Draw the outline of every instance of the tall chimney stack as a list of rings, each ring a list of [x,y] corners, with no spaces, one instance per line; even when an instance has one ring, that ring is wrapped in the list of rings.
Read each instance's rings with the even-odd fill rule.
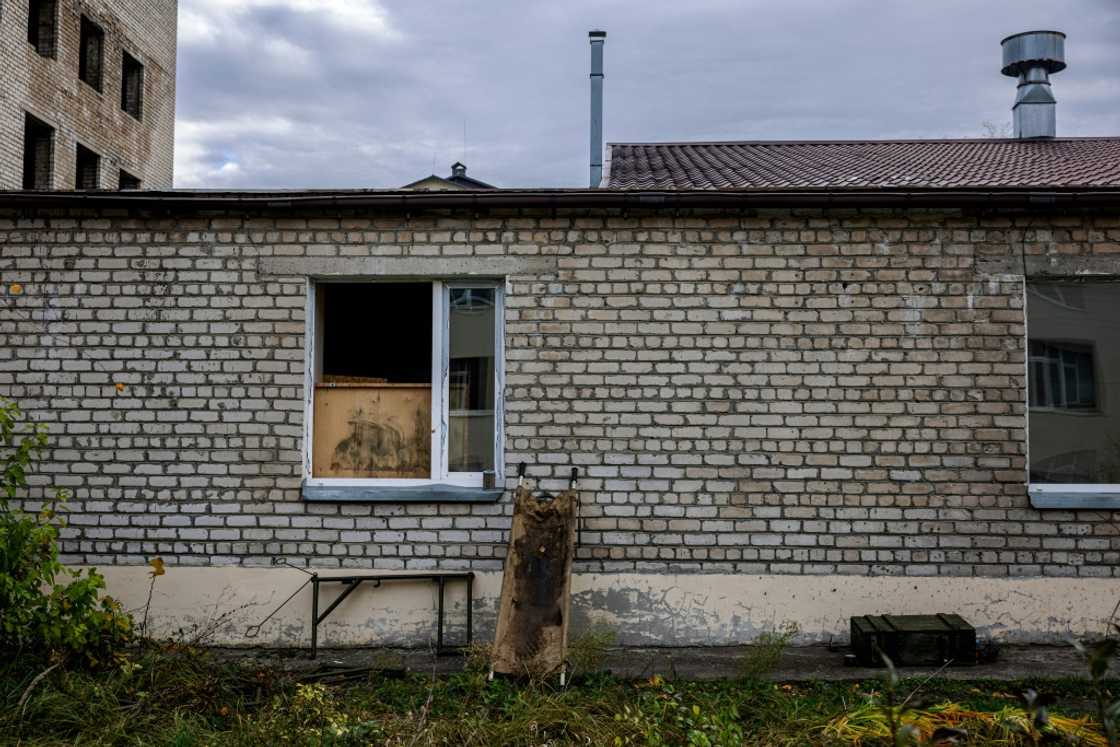
[[[1057,31],[1031,31],[1010,36],[1002,40],[1003,63],[1002,74],[1018,78],[1018,89],[1013,111],[1014,137],[1021,139],[1053,138],[1056,134],[1056,100],[1051,89],[1049,76],[1066,68],[1064,52],[1065,34]]]
[[[604,78],[603,65],[603,52],[606,35],[606,31],[594,30],[589,32],[591,52],[590,95],[590,188],[598,188],[602,180],[603,172],[603,82]]]

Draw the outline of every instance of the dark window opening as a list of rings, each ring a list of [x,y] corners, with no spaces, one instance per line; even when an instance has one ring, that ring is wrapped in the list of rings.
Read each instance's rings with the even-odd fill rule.
[[[141,179],[121,169],[119,175],[118,190],[140,190],[142,184]]]
[[[25,118],[23,164],[23,188],[31,190],[49,190],[52,186],[52,169],[54,129],[36,118],[28,114]]]
[[[121,98],[121,109],[137,120],[142,120],[143,94],[143,78],[144,68],[142,64],[128,53],[124,51],[122,65]]]
[[[84,82],[98,91],[102,91],[102,80],[104,33],[98,25],[82,15],[80,26],[79,78]]]
[[[29,0],[28,29],[28,41],[41,56],[51,58],[56,57],[57,39],[57,0]]]
[[[312,456],[314,477],[429,479],[432,475],[432,323],[433,285],[417,283],[323,284],[316,323],[323,326],[317,340],[322,349],[321,372],[315,388]]]
[[[99,188],[100,157],[95,153],[79,144],[77,148],[75,177],[75,190],[94,190]]]
[[[375,380],[386,383],[432,383],[432,285],[423,283],[330,283],[322,285],[323,299],[322,375],[324,383],[341,377]]]

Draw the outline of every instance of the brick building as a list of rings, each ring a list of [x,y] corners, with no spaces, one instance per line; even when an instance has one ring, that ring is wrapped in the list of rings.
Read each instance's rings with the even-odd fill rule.
[[[815,639],[844,631],[848,614],[956,610],[988,632],[1019,640],[1050,639],[1095,628],[1115,605],[1120,541],[1103,437],[1064,450],[1045,443],[1115,426],[1118,373],[1112,364],[1120,270],[1120,140],[613,146],[606,189],[537,191],[57,194],[0,194],[1,391],[51,427],[54,444],[36,484],[74,490],[65,551],[68,562],[101,566],[114,592],[139,605],[147,591],[144,561],[161,555],[171,570],[156,583],[156,615],[174,626],[240,609],[223,636],[233,642],[304,579],[273,559],[323,569],[474,570],[478,629],[491,625],[509,525],[512,464],[528,462],[530,479],[545,489],[562,487],[572,466],[580,468],[583,527],[574,584],[576,624],[606,621],[629,643],[698,644],[743,640],[788,618]],[[344,447],[319,451],[336,384],[364,376],[421,387],[433,411],[431,444],[394,446],[393,477],[358,478]],[[424,642],[432,633],[433,588],[421,583],[357,591],[322,631],[326,642]],[[754,155],[784,173],[785,185],[666,187],[701,161],[728,179]],[[262,631],[259,642],[307,643],[307,591]],[[831,167],[835,183],[803,186],[807,154],[864,166]],[[880,186],[901,169],[910,175],[905,186]],[[347,444],[382,431],[368,422]]]
[[[177,0],[9,0],[0,6],[0,167],[0,189],[70,190],[77,189],[166,189],[172,186],[174,136]]]

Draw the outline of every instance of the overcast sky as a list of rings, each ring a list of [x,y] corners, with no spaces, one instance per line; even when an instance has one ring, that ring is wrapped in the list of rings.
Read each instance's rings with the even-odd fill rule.
[[[986,134],[984,123],[1008,125],[1016,83],[1000,75],[1000,40],[1008,34],[1038,28],[1066,31],[1068,69],[1052,77],[1058,102],[1058,135],[1120,135],[1120,0],[180,0],[176,186],[262,188],[337,187],[397,187],[464,160],[471,176],[502,186],[587,186],[589,28],[606,29],[605,141],[978,137]]]

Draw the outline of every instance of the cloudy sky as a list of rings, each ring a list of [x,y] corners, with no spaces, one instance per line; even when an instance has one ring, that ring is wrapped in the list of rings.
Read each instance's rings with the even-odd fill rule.
[[[1068,69],[1053,77],[1061,135],[1120,135],[1120,0],[180,0],[176,187],[397,187],[463,160],[474,177],[505,187],[587,185],[588,29],[607,29],[605,135],[606,141],[975,137],[1009,123],[1015,81],[1000,75],[1000,38],[1026,29],[1051,28],[1066,31]]]

